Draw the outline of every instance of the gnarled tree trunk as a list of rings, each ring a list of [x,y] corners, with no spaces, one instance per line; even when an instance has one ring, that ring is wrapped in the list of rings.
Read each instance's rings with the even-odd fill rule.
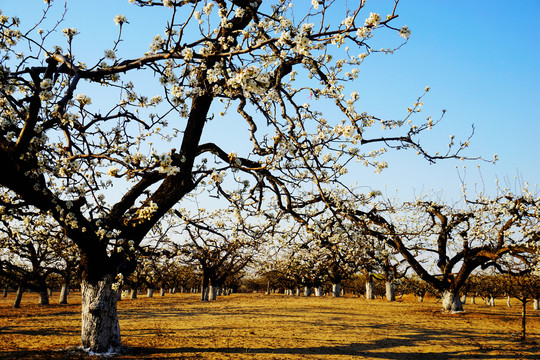
[[[83,348],[86,350],[98,353],[115,352],[121,347],[121,341],[117,310],[117,293],[111,288],[114,281],[114,276],[110,274],[104,276],[101,280],[93,282],[83,280],[81,284],[82,296],[82,323],[81,340]]]
[[[443,309],[446,310],[454,312],[463,311],[463,305],[459,296],[459,293],[452,291],[447,290],[443,292],[442,297],[442,301]]]

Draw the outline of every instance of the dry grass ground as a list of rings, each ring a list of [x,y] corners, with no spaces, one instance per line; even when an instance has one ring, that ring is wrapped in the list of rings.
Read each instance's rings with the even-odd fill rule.
[[[123,342],[128,348],[126,354],[114,356],[115,359],[330,359],[417,359],[540,359],[540,313],[531,311],[528,320],[529,342],[523,343],[516,340],[520,327],[520,310],[517,300],[510,309],[501,299],[495,308],[483,304],[467,305],[465,314],[448,314],[440,311],[440,304],[431,298],[420,304],[408,297],[392,304],[382,300],[367,301],[361,298],[301,297],[254,294],[235,294],[210,303],[201,303],[195,294],[168,294],[164,297],[124,300],[119,303],[120,322]],[[97,357],[84,355],[74,350],[79,344],[80,302],[77,294],[71,294],[69,305],[37,306],[37,295],[26,293],[21,309],[11,309],[14,293],[0,300],[0,359],[92,359]]]

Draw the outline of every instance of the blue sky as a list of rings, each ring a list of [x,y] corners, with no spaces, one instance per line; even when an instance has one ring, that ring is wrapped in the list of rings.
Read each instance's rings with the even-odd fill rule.
[[[496,164],[448,161],[430,165],[411,153],[392,153],[388,155],[389,168],[379,175],[373,175],[371,171],[362,169],[358,176],[363,184],[377,188],[398,189],[400,198],[409,199],[413,194],[424,193],[431,189],[443,191],[445,197],[451,199],[458,197],[460,186],[457,166],[463,174],[463,165],[467,166],[466,182],[471,185],[481,181],[477,164],[488,191],[492,193],[496,176],[504,183],[507,178],[513,187],[513,177],[519,175],[533,185],[540,182],[540,69],[540,31],[537,27],[540,19],[540,0],[504,1],[432,1],[402,0],[398,6],[396,26],[408,25],[413,32],[408,44],[392,55],[371,55],[360,69],[360,77],[353,86],[358,89],[364,110],[379,116],[397,118],[403,116],[407,107],[430,85],[431,91],[424,99],[423,114],[437,118],[443,108],[447,110],[445,118],[439,129],[423,141],[427,146],[444,150],[451,133],[462,139],[467,136],[473,123],[476,129],[468,155],[480,155],[490,159],[496,152],[501,160]],[[81,40],[76,45],[80,51],[80,60],[92,63],[88,59],[103,55],[103,50],[111,48],[118,29],[112,20],[116,14],[125,14],[130,22],[125,28],[126,42],[122,43],[123,57],[127,58],[126,52],[138,56],[145,51],[154,35],[161,33],[166,19],[159,16],[160,11],[139,9],[129,4],[127,0],[109,1],[100,0],[89,1],[71,0],[67,20],[60,27],[76,27],[81,33]],[[0,7],[6,15],[18,15],[25,26],[30,16],[34,19],[41,13],[43,0],[0,0]],[[367,1],[366,12],[380,10],[383,18],[393,1]],[[56,9],[62,8],[63,1],[55,0]]]

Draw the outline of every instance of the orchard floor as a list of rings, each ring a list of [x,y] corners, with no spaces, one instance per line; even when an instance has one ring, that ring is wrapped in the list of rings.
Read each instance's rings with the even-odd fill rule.
[[[540,311],[534,312],[528,304],[528,323],[529,341],[524,343],[517,340],[520,329],[520,307],[516,299],[510,308],[500,299],[494,308],[483,304],[465,305],[465,313],[451,314],[441,312],[440,305],[433,298],[419,304],[410,297],[392,303],[380,300],[367,301],[361,298],[301,297],[254,294],[235,294],[210,303],[201,303],[196,294],[178,294],[152,298],[140,297],[135,300],[123,300],[118,304],[123,344],[128,348],[123,355],[97,357],[83,354],[79,350],[80,302],[78,293],[71,293],[68,305],[37,306],[37,294],[25,293],[21,309],[12,309],[14,293],[10,293],[7,298],[0,298],[0,359],[284,359],[394,359],[398,360],[467,359],[540,359]],[[56,293],[50,301],[57,301]]]

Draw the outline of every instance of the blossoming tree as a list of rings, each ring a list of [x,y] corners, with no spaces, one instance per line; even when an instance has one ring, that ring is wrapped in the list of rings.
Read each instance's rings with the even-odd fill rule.
[[[391,148],[411,148],[433,161],[446,155],[429,155],[418,143],[419,135],[439,122],[430,118],[417,124],[413,119],[422,104],[419,98],[402,120],[384,120],[356,110],[359,94],[355,90],[348,94],[345,85],[358,79],[360,64],[375,51],[389,53],[403,44],[411,33],[406,26],[396,26],[398,1],[388,1],[388,16],[367,12],[364,0],[350,7],[331,1],[304,2],[296,12],[291,0],[129,0],[141,12],[155,7],[166,20],[163,34],[155,36],[148,51],[132,57],[122,57],[123,45],[140,39],[123,39],[123,28],[139,25],[118,14],[114,19],[119,32],[97,61],[87,64],[74,45],[84,36],[74,28],[64,28],[62,44],[56,37],[62,20],[46,29],[39,28],[48,16],[53,2],[46,0],[43,18],[36,24],[26,24],[18,18],[0,14],[0,185],[18,195],[16,200],[33,206],[56,220],[81,251],[82,293],[82,346],[98,353],[121,347],[114,286],[117,275],[126,276],[135,269],[141,241],[169,210],[194,190],[212,183],[227,200],[263,212],[269,201],[276,202],[279,211],[308,226],[314,214],[304,211],[306,202],[329,204],[336,195],[333,186],[347,171],[347,163],[356,160],[379,171],[388,165],[377,157]],[[246,132],[233,149],[218,135],[210,143],[202,140],[208,129],[223,120],[237,133]],[[377,31],[394,31],[399,42],[388,49],[376,50],[369,44]],[[158,79],[159,94],[146,94],[145,72]],[[302,190],[305,184],[313,184],[319,191],[312,196]],[[380,127],[393,131],[389,136],[375,129]],[[241,172],[246,180],[234,182]],[[468,144],[458,144],[458,151]]]
[[[539,215],[540,200],[536,194],[525,187],[520,195],[513,193],[507,189],[503,190],[495,197],[489,197],[481,194],[474,200],[467,200],[462,206],[456,205],[451,206],[432,201],[419,200],[415,202],[399,205],[380,203],[369,210],[356,210],[346,215],[366,233],[385,242],[399,253],[421,279],[427,282],[443,296],[442,306],[445,310],[463,311],[459,293],[473,271],[482,267],[499,266],[505,258],[523,259],[528,258],[536,259],[535,265],[540,254],[540,219]]]

